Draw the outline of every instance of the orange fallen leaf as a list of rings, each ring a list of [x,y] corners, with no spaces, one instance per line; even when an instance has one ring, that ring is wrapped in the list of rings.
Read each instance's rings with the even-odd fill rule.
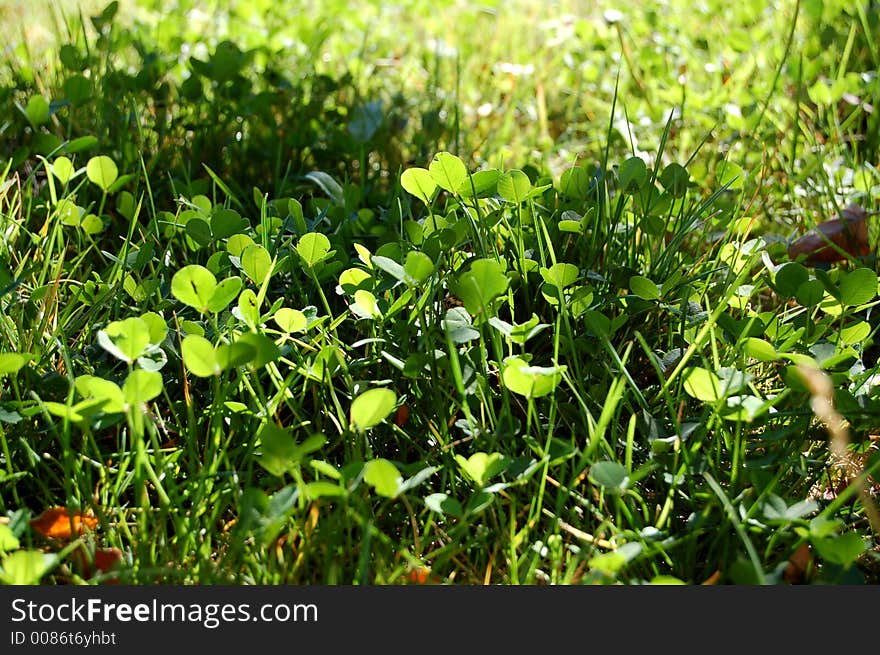
[[[790,244],[788,251],[789,256],[793,261],[804,254],[806,264],[829,263],[845,259],[844,255],[836,248],[829,244],[829,240],[851,257],[863,257],[870,254],[867,220],[868,212],[858,205],[852,204],[842,209],[841,216],[823,222]]]
[[[37,517],[30,521],[30,526],[44,537],[55,539],[69,539],[74,536],[81,536],[87,530],[95,530],[99,520],[91,514],[85,514],[77,510],[72,511],[65,507],[60,506],[47,509]]]
[[[433,580],[433,576],[430,576],[430,569],[426,567],[415,567],[408,572],[406,578],[410,584],[425,584]]]
[[[427,566],[416,566],[409,570],[405,577],[406,581],[410,584],[441,584],[442,582],[441,578],[431,572],[431,568]]]

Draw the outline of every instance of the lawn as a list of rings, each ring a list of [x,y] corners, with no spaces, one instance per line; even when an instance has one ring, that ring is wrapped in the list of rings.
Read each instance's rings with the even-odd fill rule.
[[[880,187],[880,4],[868,0],[632,2],[421,2],[132,1],[81,5],[0,2],[4,65],[0,73],[0,582],[29,584],[875,584],[880,582],[880,402],[876,201]]]

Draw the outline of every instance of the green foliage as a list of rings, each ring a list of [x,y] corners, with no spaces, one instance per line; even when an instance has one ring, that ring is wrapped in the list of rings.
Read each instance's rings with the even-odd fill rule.
[[[97,156],[90,159],[87,164],[86,168],[86,172],[88,179],[100,188],[105,193],[109,191],[118,178],[118,169],[113,160],[106,156]]]
[[[21,549],[5,555],[0,563],[0,581],[9,585],[36,585],[59,561],[56,555],[38,551]]]
[[[421,168],[408,168],[401,176],[401,186],[409,193],[428,205],[432,202],[433,197],[438,187],[438,185],[429,171]]]
[[[506,291],[510,282],[505,273],[505,266],[503,262],[494,259],[482,258],[472,261],[465,271],[459,273],[450,285],[450,289],[463,303],[468,312],[475,316],[489,313],[492,301]]]
[[[375,427],[391,413],[397,400],[396,395],[392,390],[383,388],[375,388],[366,391],[355,398],[351,406],[351,422],[357,429],[362,431]]]
[[[429,166],[429,173],[435,184],[439,187],[453,194],[457,193],[463,186],[468,176],[467,168],[460,158],[447,152],[436,153]]]
[[[520,357],[512,357],[505,360],[503,367],[503,377],[504,385],[511,391],[530,399],[545,396],[552,392],[560,382],[563,374],[566,370],[566,366],[543,367],[531,366]]]
[[[175,273],[171,281],[171,292],[179,301],[196,309],[202,313],[210,312],[217,313],[224,310],[238,295],[242,285],[241,279],[236,276],[228,278],[218,283],[214,274],[204,267],[197,264],[193,264],[184,267]],[[268,267],[260,268],[254,261],[255,257],[249,260],[249,275],[260,273],[265,277]]]
[[[277,5],[238,2],[216,10],[216,19],[142,0],[134,11],[114,4],[55,35],[62,41],[42,64],[20,46],[9,48],[0,97],[6,106],[0,185],[0,512],[0,578],[5,582],[80,583],[87,577],[65,550],[39,551],[28,519],[48,506],[94,506],[102,529],[90,537],[124,552],[124,566],[106,577],[129,583],[399,583],[410,566],[429,566],[439,579],[473,583],[573,583],[781,582],[789,559],[810,544],[808,582],[877,581],[877,561],[865,498],[842,472],[812,411],[826,402],[799,366],[822,371],[848,430],[854,477],[876,481],[880,465],[870,438],[880,412],[876,375],[876,261],[860,254],[830,266],[790,262],[785,241],[853,201],[869,209],[877,191],[878,113],[869,111],[878,62],[869,31],[873,9],[856,23],[835,3],[808,3],[793,26],[791,11],[766,12],[756,4],[640,6],[612,18],[528,21],[531,42],[453,38],[455,34],[519,34],[528,17],[511,5],[439,18],[417,3],[314,6],[292,23]],[[455,26],[446,45],[412,37],[429,20]],[[728,36],[708,41],[702,21]],[[756,60],[753,42],[776,43]],[[845,33],[846,57],[831,47]],[[775,37],[793,29],[790,48]]]
[[[385,459],[380,458],[368,461],[364,467],[364,479],[374,490],[377,494],[388,498],[392,498],[396,496],[403,480],[399,471],[393,463]]]

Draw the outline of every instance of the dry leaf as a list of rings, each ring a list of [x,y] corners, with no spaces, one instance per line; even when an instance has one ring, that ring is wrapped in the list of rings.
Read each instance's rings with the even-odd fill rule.
[[[123,561],[123,553],[117,548],[99,548],[95,550],[94,565],[96,570],[105,573],[110,571]]]
[[[807,575],[812,566],[812,557],[809,545],[803,542],[795,551],[790,558],[788,563],[783,573],[783,579],[790,584],[802,584],[806,582]]]
[[[852,204],[842,209],[841,216],[825,221],[790,244],[787,252],[792,261],[805,254],[805,262],[810,265],[818,263],[829,263],[845,259],[844,255],[828,243],[829,239],[851,257],[863,257],[870,254],[867,221],[868,213],[860,206]]]
[[[96,548],[91,556],[89,554],[84,545],[71,553],[71,558],[85,579],[88,579],[100,573],[108,573],[119,568],[123,561],[123,556],[122,551],[117,548]],[[109,581],[109,584],[115,584],[115,581]]]
[[[423,584],[438,583],[439,579],[435,576],[431,576],[429,567],[420,566],[412,568],[407,574],[406,577],[407,582],[411,584]]]
[[[98,523],[98,519],[92,515],[60,506],[47,509],[36,518],[30,521],[30,526],[44,537],[55,539],[67,539],[84,534],[86,530],[94,530]]]
[[[409,415],[409,409],[407,405],[403,404],[398,409],[395,415],[394,423],[399,427],[403,426],[407,423]]]

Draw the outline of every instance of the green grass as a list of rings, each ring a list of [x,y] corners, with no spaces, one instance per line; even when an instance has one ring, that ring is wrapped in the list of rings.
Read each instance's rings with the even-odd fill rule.
[[[7,109],[0,131],[0,545],[2,580],[53,583],[403,584],[423,580],[470,584],[878,582],[877,428],[880,412],[874,351],[878,281],[874,255],[819,268],[788,260],[786,242],[852,202],[876,210],[878,158],[876,3],[703,3],[637,4],[624,14],[588,3],[452,3],[442,10],[419,3],[251,3],[139,2],[50,16],[52,48],[36,50],[27,21],[4,53],[0,100]],[[52,539],[34,518],[53,506],[95,516],[96,530]],[[112,569],[90,563],[96,556],[120,560]]]

